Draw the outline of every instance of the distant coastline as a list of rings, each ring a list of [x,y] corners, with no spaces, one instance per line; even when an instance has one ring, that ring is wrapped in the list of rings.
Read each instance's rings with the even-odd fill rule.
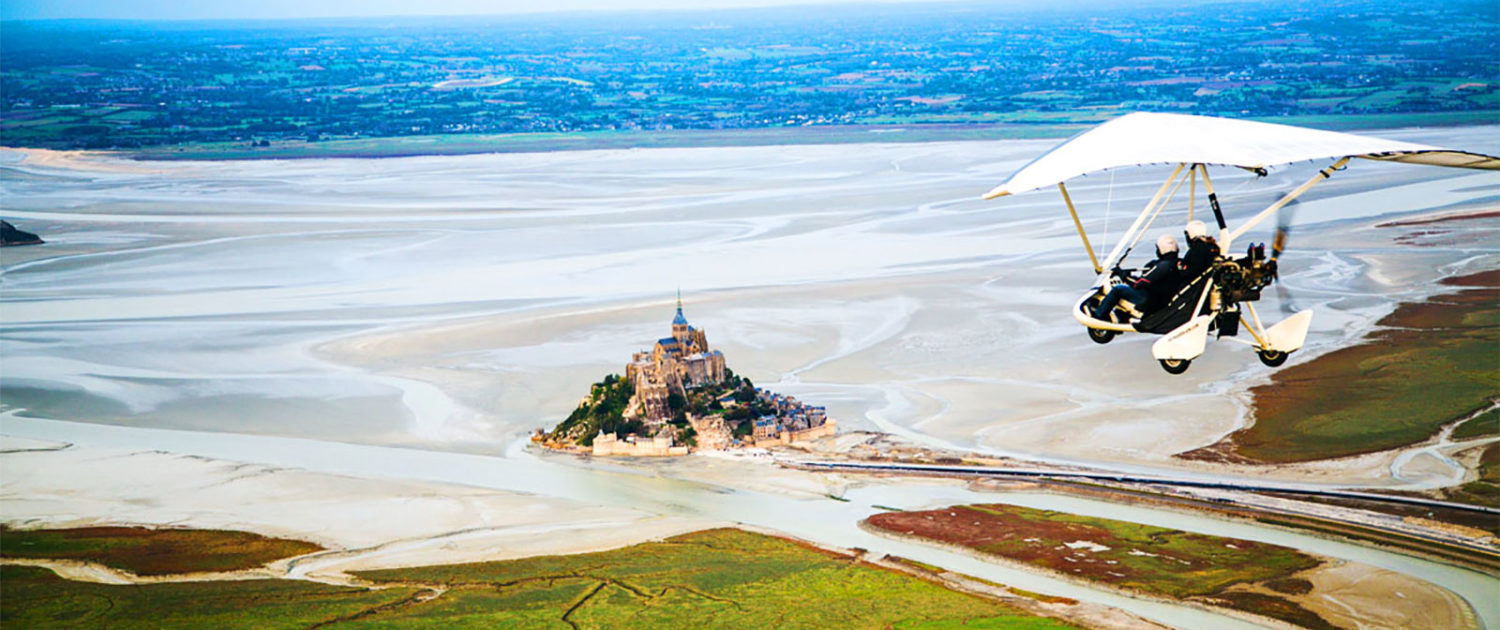
[[[91,151],[136,160],[217,160],[356,158],[384,158],[497,153],[536,153],[585,150],[739,147],[790,145],[1012,140],[1066,138],[1103,121],[1095,120],[1067,120],[1058,122],[924,123],[865,125],[831,125],[708,130],[541,132],[534,133],[418,135],[369,138],[332,138],[315,142],[299,140],[277,141],[265,146],[254,146],[249,142],[211,142],[156,146],[139,149]],[[1360,131],[1420,127],[1456,127],[1500,124],[1500,111],[1459,111],[1455,112],[1342,115],[1301,115],[1250,119],[1340,131]],[[5,147],[24,151],[27,147]]]

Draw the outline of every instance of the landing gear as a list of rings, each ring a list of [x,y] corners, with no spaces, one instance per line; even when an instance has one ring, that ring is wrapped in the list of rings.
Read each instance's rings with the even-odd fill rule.
[[[1280,351],[1267,349],[1257,350],[1257,355],[1263,364],[1270,367],[1277,367],[1285,363],[1290,353]]]
[[[1090,326],[1087,330],[1089,338],[1094,342],[1098,344],[1105,344],[1110,342],[1118,333],[1113,331],[1091,328]],[[1103,300],[1103,296],[1097,294],[1084,302],[1083,308],[1085,309],[1086,314],[1091,314]],[[1115,321],[1115,312],[1108,313],[1110,321]]]
[[[1163,359],[1158,361],[1162,368],[1170,374],[1176,375],[1184,373],[1191,364],[1191,360],[1181,359]]]

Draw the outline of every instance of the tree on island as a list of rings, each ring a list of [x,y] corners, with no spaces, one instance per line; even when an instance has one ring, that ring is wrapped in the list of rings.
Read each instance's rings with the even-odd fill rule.
[[[643,434],[647,428],[639,419],[625,419],[624,412],[634,391],[631,380],[611,374],[592,386],[589,396],[581,402],[575,410],[547,436],[548,440],[591,446],[595,437],[601,432],[610,432],[621,438],[633,434]]]

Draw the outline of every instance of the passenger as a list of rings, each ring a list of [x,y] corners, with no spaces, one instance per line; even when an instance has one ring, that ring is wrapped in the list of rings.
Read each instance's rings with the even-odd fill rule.
[[[1176,241],[1171,235],[1162,235],[1157,242],[1157,258],[1146,265],[1146,274],[1132,283],[1116,285],[1112,288],[1092,314],[1095,319],[1107,320],[1107,316],[1121,299],[1130,300],[1143,314],[1158,308],[1171,298],[1181,285],[1178,266],[1178,246]]]
[[[1189,283],[1196,279],[1213,265],[1213,261],[1219,256],[1219,247],[1215,239],[1209,235],[1206,223],[1195,220],[1187,224],[1185,232],[1188,243],[1187,251],[1179,263],[1179,269],[1184,283]]]

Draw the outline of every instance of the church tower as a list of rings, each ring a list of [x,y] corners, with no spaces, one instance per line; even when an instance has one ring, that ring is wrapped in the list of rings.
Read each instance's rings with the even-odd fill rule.
[[[682,344],[685,350],[691,343],[691,329],[683,313],[682,307],[680,287],[677,294],[676,314],[672,322],[672,337]]]

